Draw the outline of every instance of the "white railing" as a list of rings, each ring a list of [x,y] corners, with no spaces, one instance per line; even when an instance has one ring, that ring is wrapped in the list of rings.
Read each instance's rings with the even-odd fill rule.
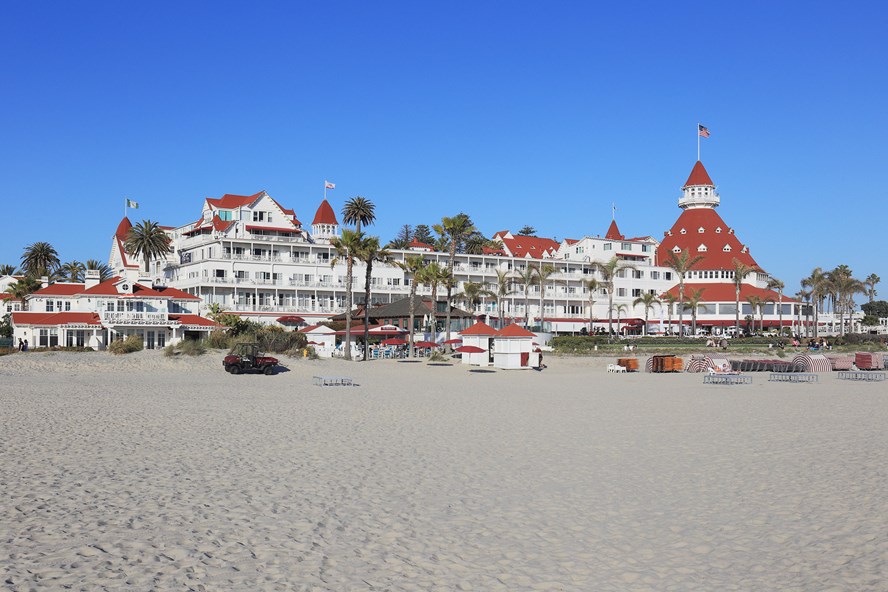
[[[124,325],[167,325],[178,324],[178,321],[171,321],[166,312],[112,312],[109,311],[100,313],[100,317],[103,324]]]

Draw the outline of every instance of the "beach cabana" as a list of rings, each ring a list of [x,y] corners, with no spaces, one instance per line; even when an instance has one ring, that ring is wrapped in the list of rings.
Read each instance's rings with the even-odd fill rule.
[[[525,369],[539,366],[539,352],[534,350],[533,340],[537,338],[535,334],[513,323],[498,331],[494,337],[494,367],[504,369]]]
[[[464,346],[471,346],[480,348],[483,353],[462,353],[462,363],[468,365],[489,366],[491,362],[490,358],[491,342],[497,330],[482,322],[478,322],[459,333]]]
[[[306,335],[308,341],[316,343],[315,348],[316,353],[321,357],[332,357],[335,347],[336,331],[325,325],[314,325],[306,327],[300,331]]]

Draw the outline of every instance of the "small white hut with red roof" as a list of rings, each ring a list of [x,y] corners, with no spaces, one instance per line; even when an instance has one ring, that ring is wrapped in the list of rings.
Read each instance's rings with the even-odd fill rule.
[[[462,363],[468,365],[489,366],[491,363],[490,353],[492,340],[498,331],[485,323],[480,321],[459,333],[463,341],[462,346],[470,346],[477,347],[483,350],[483,353],[462,353]]]
[[[539,362],[539,354],[533,351],[533,340],[537,335],[513,323],[496,332],[494,339],[494,367],[505,369],[527,369],[537,366]]]

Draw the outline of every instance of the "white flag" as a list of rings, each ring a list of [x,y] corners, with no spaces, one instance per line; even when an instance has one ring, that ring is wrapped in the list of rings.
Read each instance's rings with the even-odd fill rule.
[[[131,200],[127,198],[126,200],[126,204],[128,208],[134,209],[138,209],[140,207],[139,206],[138,202]]]

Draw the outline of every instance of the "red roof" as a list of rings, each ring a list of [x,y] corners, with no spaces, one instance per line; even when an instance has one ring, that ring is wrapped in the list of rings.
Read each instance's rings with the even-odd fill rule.
[[[124,241],[126,240],[128,232],[132,227],[130,220],[125,216],[121,221],[118,226],[115,232],[115,236],[120,239]]]
[[[485,323],[479,321],[470,327],[460,332],[461,336],[470,335],[491,336],[497,334],[497,331]]]
[[[115,296],[136,297],[151,297],[177,299],[200,300],[199,296],[192,295],[176,288],[166,287],[149,288],[140,284],[134,284],[132,296],[119,292],[116,285],[121,279],[118,275],[108,280],[81,292],[81,294]]]
[[[624,240],[625,236],[620,233],[617,224],[613,219],[605,235],[605,238],[611,240]]]
[[[12,312],[12,323],[19,326],[24,325],[41,325],[48,326],[71,325],[90,325],[101,326],[101,322],[97,313],[91,312],[58,312],[54,313],[38,312]]]
[[[507,254],[504,249],[495,249],[484,246],[482,248],[482,255],[491,255],[506,256]]]
[[[713,208],[691,208],[683,211],[663,240],[657,250],[657,263],[665,266],[676,245],[684,252],[690,253],[691,258],[699,255],[704,258],[694,266],[694,270],[734,270],[733,258],[749,266],[758,266],[749,252],[742,253],[744,246],[736,237],[732,231]],[[700,245],[706,245],[706,251],[697,251]],[[729,252],[724,250],[726,245],[730,247]]]
[[[252,203],[262,196],[265,192],[261,191],[251,196],[246,196],[230,194],[226,194],[219,198],[207,198],[206,201],[213,206],[219,209],[233,209],[239,207],[248,205]]]
[[[183,325],[208,327],[223,326],[205,317],[200,317],[199,315],[187,314],[169,314],[168,317],[171,320],[178,320]]]
[[[701,161],[697,161],[695,164],[687,181],[683,187],[694,186],[714,186],[714,185]]]
[[[513,323],[496,332],[496,337],[516,338],[527,337],[535,337],[537,336],[533,333],[516,324]]]
[[[220,232],[223,232],[229,229],[234,223],[234,221],[223,221],[216,213],[212,220],[213,229]]]
[[[545,255],[550,255],[559,249],[559,244],[552,239],[518,235],[512,238],[500,237],[505,247],[511,256],[523,258],[529,256],[533,258],[540,259]]]
[[[72,296],[81,293],[86,284],[80,283],[69,283],[62,282],[51,284],[34,292],[33,295],[38,296]]]
[[[732,281],[728,283],[685,283],[684,288],[685,297],[698,290],[703,290],[702,297],[702,302],[736,302],[736,288]],[[744,303],[747,296],[756,296],[765,300],[772,300],[777,303],[779,296],[775,291],[760,288],[747,284],[741,284],[740,302]],[[679,289],[677,284],[665,292],[677,297]],[[783,303],[799,302],[799,301],[784,294],[782,298]]]
[[[312,223],[313,225],[317,224],[338,225],[337,219],[333,209],[325,198],[318,208]]]
[[[410,243],[409,242],[408,248],[415,248],[428,249],[434,252],[434,247],[430,244],[419,241],[414,237]]]

